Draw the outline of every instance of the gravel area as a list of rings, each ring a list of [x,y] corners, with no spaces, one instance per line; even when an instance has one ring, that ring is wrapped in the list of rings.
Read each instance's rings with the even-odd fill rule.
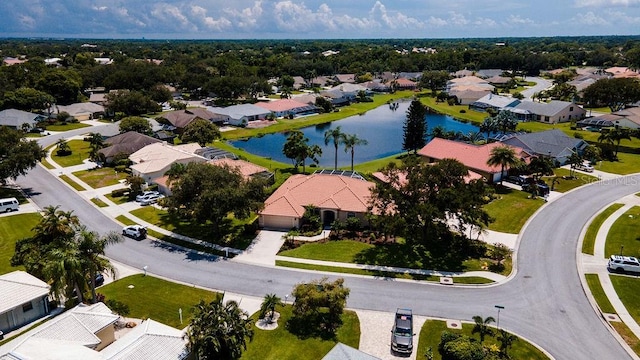
[[[360,320],[361,337],[360,339],[359,350],[384,360],[407,359],[415,360],[416,359],[423,359],[423,357],[418,357],[417,350],[418,346],[419,332],[427,318],[422,316],[414,316],[414,331],[416,334],[414,337],[414,351],[409,357],[392,354],[390,345],[391,337],[391,327],[392,329],[395,313],[361,310],[355,310]]]

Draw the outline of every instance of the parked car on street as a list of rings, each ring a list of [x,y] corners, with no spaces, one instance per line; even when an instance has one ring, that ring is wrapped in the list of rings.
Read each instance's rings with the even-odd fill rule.
[[[140,225],[131,225],[123,228],[122,233],[122,235],[140,240],[146,238],[147,232],[147,231],[145,227]]]
[[[391,331],[391,348],[392,352],[408,355],[412,353],[413,347],[413,336],[415,335],[413,332],[413,324],[412,309],[406,309],[398,308],[396,312],[394,325]]]
[[[607,266],[610,271],[621,272],[633,272],[640,273],[640,262],[637,258],[633,257],[617,255],[611,255]]]
[[[145,198],[149,196],[155,195],[159,195],[161,194],[157,191],[146,191],[136,196],[136,201],[139,202],[143,200]]]

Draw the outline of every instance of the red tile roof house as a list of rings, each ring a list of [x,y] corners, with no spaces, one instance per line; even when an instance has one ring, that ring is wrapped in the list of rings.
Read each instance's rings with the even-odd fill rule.
[[[395,80],[395,85],[397,89],[412,90],[413,90],[417,89],[418,85],[417,83],[411,80],[404,78],[399,78]]]
[[[500,181],[501,177],[507,174],[509,168],[505,168],[504,174],[501,174],[501,166],[488,166],[487,162],[491,155],[491,151],[493,148],[506,145],[498,142],[482,145],[476,145],[438,138],[434,138],[417,153],[426,158],[428,162],[436,162],[445,158],[457,160],[463,164],[471,171],[481,174],[488,183],[495,183]],[[519,158],[525,159],[530,156],[523,149],[512,146]]]
[[[284,117],[290,115],[306,114],[313,113],[317,113],[318,109],[315,105],[311,105],[294,100],[290,99],[282,99],[273,101],[265,102],[259,102],[255,104],[255,105],[270,111],[277,117]]]
[[[371,182],[363,180],[340,175],[317,174],[307,175],[298,174],[290,177],[266,200],[264,209],[259,212],[259,225],[264,228],[285,229],[298,228],[302,225],[300,220],[305,212],[305,206],[312,205],[319,209],[322,223],[328,225],[337,219],[344,221],[350,217],[358,217],[364,225],[367,221],[366,217],[371,191],[375,184]]]

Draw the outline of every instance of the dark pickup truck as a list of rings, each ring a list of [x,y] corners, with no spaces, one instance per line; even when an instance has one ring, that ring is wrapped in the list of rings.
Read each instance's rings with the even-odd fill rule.
[[[413,349],[413,336],[415,335],[413,332],[413,318],[411,309],[406,309],[398,308],[396,312],[394,325],[391,331],[391,348],[393,352],[404,354],[411,354]]]

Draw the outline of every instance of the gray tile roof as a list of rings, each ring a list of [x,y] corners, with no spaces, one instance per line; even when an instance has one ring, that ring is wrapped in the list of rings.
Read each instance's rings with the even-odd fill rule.
[[[569,106],[578,106],[573,103],[569,102],[554,100],[548,103],[543,102],[523,101],[514,107],[515,109],[524,111],[528,111],[529,113],[544,116],[553,116]]]
[[[47,296],[50,288],[48,284],[29,274],[23,271],[16,271],[6,274],[0,276],[0,314],[33,300],[42,297]]]
[[[574,149],[581,149],[587,144],[584,140],[573,138],[568,136],[562,131],[558,129],[517,135],[509,139],[503,140],[502,142],[509,145],[520,147],[531,154],[556,157],[564,157]]]
[[[342,343],[337,343],[321,360],[380,360],[380,359],[349,346]]]
[[[240,119],[245,116],[255,116],[266,115],[272,112],[259,106],[251,104],[240,104],[227,107],[209,107],[208,110],[213,113],[228,116],[233,119]]]
[[[27,123],[31,125],[35,125],[42,116],[38,114],[33,113],[15,109],[7,109],[0,112],[0,125],[12,127],[19,128],[25,123]]]
[[[510,97],[503,96],[490,93],[484,96],[476,101],[471,105],[477,106],[480,104],[488,105],[488,106],[500,109],[511,106],[515,106],[520,103],[520,100]]]

